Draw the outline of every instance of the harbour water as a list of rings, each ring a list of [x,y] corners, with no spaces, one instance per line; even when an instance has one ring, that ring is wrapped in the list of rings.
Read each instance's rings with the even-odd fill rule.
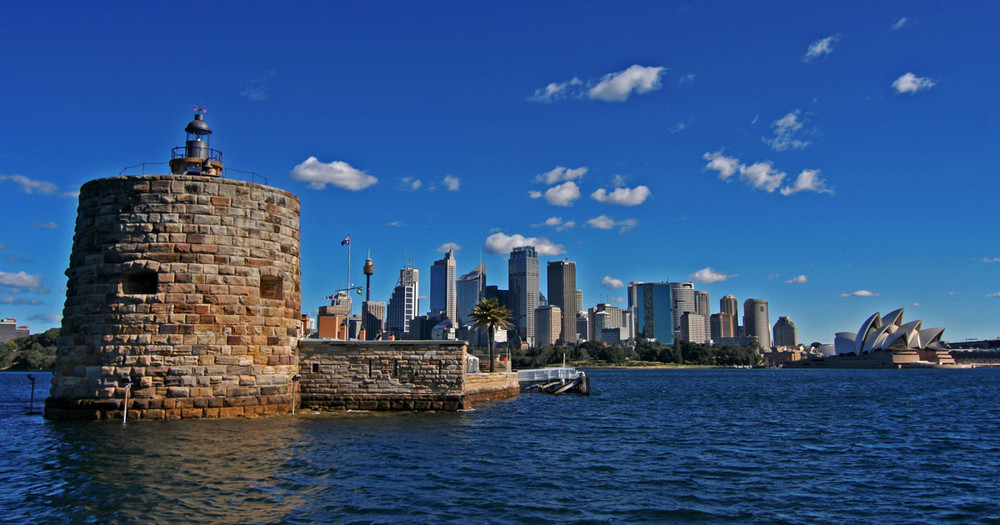
[[[0,521],[15,523],[866,523],[1000,523],[1000,369],[948,370],[592,370],[590,397],[529,394],[456,413],[359,413],[236,420],[202,420],[86,423],[49,421],[26,413],[30,384],[24,373],[0,373]],[[49,375],[37,372],[36,407],[47,394]]]

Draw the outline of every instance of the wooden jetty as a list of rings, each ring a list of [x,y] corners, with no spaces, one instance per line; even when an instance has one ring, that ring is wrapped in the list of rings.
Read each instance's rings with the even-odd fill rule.
[[[557,367],[553,368],[518,370],[518,378],[522,391],[537,391],[557,395],[568,393],[576,393],[584,395],[590,395],[589,377],[583,372],[571,367]]]

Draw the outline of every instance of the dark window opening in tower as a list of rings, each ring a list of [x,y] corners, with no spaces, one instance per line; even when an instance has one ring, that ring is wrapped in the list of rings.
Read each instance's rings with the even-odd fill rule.
[[[263,299],[282,299],[282,281],[281,277],[263,276],[260,279],[260,297]]]
[[[128,272],[123,274],[121,286],[121,290],[123,294],[133,295],[140,294],[153,294],[157,293],[158,283],[158,276],[156,272],[151,270],[138,270]]]

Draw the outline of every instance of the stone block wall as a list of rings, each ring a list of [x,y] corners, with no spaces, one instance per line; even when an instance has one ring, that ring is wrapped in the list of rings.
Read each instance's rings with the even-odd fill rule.
[[[512,393],[507,389],[504,396],[489,397],[486,392],[503,390],[500,384],[478,384],[474,397],[469,395],[468,386],[471,377],[495,374],[466,374],[467,358],[466,344],[461,341],[344,341],[324,339],[306,339],[300,343],[300,405],[303,410],[337,410],[352,409],[375,410],[455,410],[467,408],[475,401],[516,395],[517,388]],[[516,374],[506,374],[513,375],[516,388]]]
[[[98,419],[120,417],[125,395],[124,377],[131,381],[129,416],[136,418],[235,417],[289,412],[293,404],[292,378],[298,371],[296,347],[300,328],[299,200],[288,192],[247,182],[197,175],[141,175],[92,180],[81,188],[75,237],[70,262],[60,344],[49,398],[46,402],[46,417]]]

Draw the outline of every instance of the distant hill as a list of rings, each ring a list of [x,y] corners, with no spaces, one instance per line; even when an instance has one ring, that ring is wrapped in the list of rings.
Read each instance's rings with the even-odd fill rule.
[[[24,337],[13,339],[5,343],[0,343],[0,369],[7,370],[51,370],[54,364],[60,331],[57,327],[41,333],[35,334]]]

